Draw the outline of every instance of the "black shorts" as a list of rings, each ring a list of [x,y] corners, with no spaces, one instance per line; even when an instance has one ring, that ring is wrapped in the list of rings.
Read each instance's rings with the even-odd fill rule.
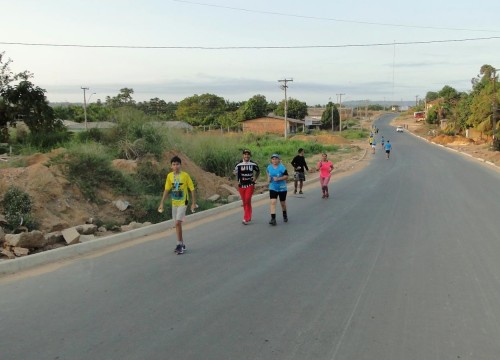
[[[288,191],[283,191],[279,192],[272,190],[270,190],[269,193],[270,199],[276,199],[279,197],[280,202],[284,202],[286,200],[287,192]]]
[[[305,173],[303,172],[295,172],[294,175],[294,180],[299,181],[304,181],[305,179]]]
[[[385,151],[388,155],[390,152],[390,150],[385,150]]]

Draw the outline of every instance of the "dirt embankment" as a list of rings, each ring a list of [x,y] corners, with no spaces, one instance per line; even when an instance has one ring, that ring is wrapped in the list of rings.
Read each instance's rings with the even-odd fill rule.
[[[133,205],[134,201],[131,197],[115,195],[112,190],[104,187],[98,190],[98,196],[102,204],[98,205],[87,201],[84,196],[75,184],[70,183],[64,175],[60,166],[49,164],[50,160],[65,150],[59,149],[47,154],[35,154],[22,159],[25,167],[9,167],[0,169],[0,194],[4,194],[10,186],[16,186],[29,194],[33,200],[32,214],[42,231],[47,232],[57,231],[77,225],[83,224],[91,218],[111,223],[124,224],[127,219],[127,212],[123,212],[117,209],[113,202],[117,200],[126,200]],[[186,156],[177,152],[166,152],[163,160],[168,163],[174,155],[179,155],[183,162],[183,169],[191,174],[197,183],[199,196],[206,198],[216,193],[223,195],[228,195],[228,191],[221,187],[222,184],[230,184],[229,180],[204,171]],[[126,160],[115,160],[112,165],[124,172],[134,172],[137,166],[136,161]],[[163,189],[158,189],[158,194],[161,195]],[[21,157],[13,160],[21,161]]]

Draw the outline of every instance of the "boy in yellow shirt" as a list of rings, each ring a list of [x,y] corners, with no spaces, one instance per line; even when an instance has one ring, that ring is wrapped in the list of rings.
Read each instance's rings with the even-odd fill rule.
[[[178,255],[183,254],[186,249],[183,239],[182,228],[182,223],[185,218],[188,203],[191,195],[191,211],[194,212],[197,206],[195,199],[195,190],[193,182],[189,174],[181,170],[181,160],[178,156],[174,156],[171,160],[172,171],[167,175],[164,192],[158,210],[159,212],[163,212],[163,205],[168,194],[171,193],[172,209],[172,218],[175,222],[177,238],[177,244],[175,251]]]

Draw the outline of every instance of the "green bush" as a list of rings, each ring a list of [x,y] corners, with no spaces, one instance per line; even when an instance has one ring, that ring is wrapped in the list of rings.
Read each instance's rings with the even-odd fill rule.
[[[76,134],[76,138],[78,142],[83,143],[91,141],[97,142],[99,143],[103,141],[104,137],[103,131],[100,129],[96,128],[92,128],[87,131],[81,131]]]
[[[345,130],[342,132],[342,136],[347,139],[352,140],[354,140],[368,138],[369,132],[369,131],[364,129],[362,130],[354,130],[350,129],[352,130]]]
[[[27,137],[23,141],[30,145],[38,148],[43,151],[47,151],[64,145],[65,143],[69,141],[71,137],[71,133],[65,130],[60,131],[48,132],[39,132],[29,133]]]
[[[163,190],[166,178],[166,176],[170,170],[168,168],[157,165],[150,161],[147,160],[138,162],[137,170],[136,174],[132,176],[137,183],[141,190],[140,192],[152,195],[161,194]]]
[[[88,200],[94,202],[98,202],[97,191],[101,186],[109,186],[118,193],[126,193],[130,195],[136,194],[135,188],[130,179],[111,166],[111,155],[104,146],[96,144],[88,144],[85,146],[77,146],[69,150],[68,155],[60,160],[65,166],[69,179],[77,184],[79,188]]]
[[[4,195],[2,203],[3,205],[6,220],[11,228],[14,229],[21,225],[28,227],[31,231],[36,225],[31,216],[32,200],[29,194],[14,186],[10,186]]]

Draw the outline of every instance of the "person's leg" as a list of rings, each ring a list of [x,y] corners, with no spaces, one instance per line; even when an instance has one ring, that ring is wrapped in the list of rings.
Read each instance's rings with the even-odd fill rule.
[[[294,194],[298,193],[297,192],[298,183],[298,181],[299,183],[298,178],[296,173],[294,176]]]
[[[174,221],[175,219],[175,224],[177,239],[177,245],[175,249],[175,251],[178,255],[183,253],[185,249],[185,245],[183,240],[182,223],[185,217],[187,206],[173,206],[172,209],[172,217]]]
[[[276,225],[276,204],[278,195],[276,191],[270,190],[270,209],[271,219],[269,223],[269,224],[274,225]]]
[[[253,191],[253,187],[247,187],[243,188],[238,188],[240,195],[241,199],[242,199],[244,215],[243,213],[243,220],[244,222],[248,222],[251,218],[251,203],[248,202],[251,201],[251,196]]]
[[[252,217],[252,198],[254,190],[254,186],[253,185],[249,187],[248,187],[245,196],[246,194],[246,208],[247,206],[246,212],[247,216],[246,220],[249,221],[251,221]]]
[[[177,240],[179,244],[183,244],[182,224],[182,221],[178,221],[178,219],[175,224],[176,226],[176,228]]]
[[[328,193],[327,187],[329,178],[327,177],[323,177],[325,178],[320,178],[321,182],[321,185],[324,199],[327,195],[327,191]]]
[[[283,215],[283,218],[284,222],[288,222],[287,210],[286,201],[287,192],[285,191],[279,193],[279,198],[282,211]]]
[[[330,180],[330,176],[328,177],[326,177],[324,181],[325,191],[325,197],[328,198],[329,196],[329,192],[328,185]]]

